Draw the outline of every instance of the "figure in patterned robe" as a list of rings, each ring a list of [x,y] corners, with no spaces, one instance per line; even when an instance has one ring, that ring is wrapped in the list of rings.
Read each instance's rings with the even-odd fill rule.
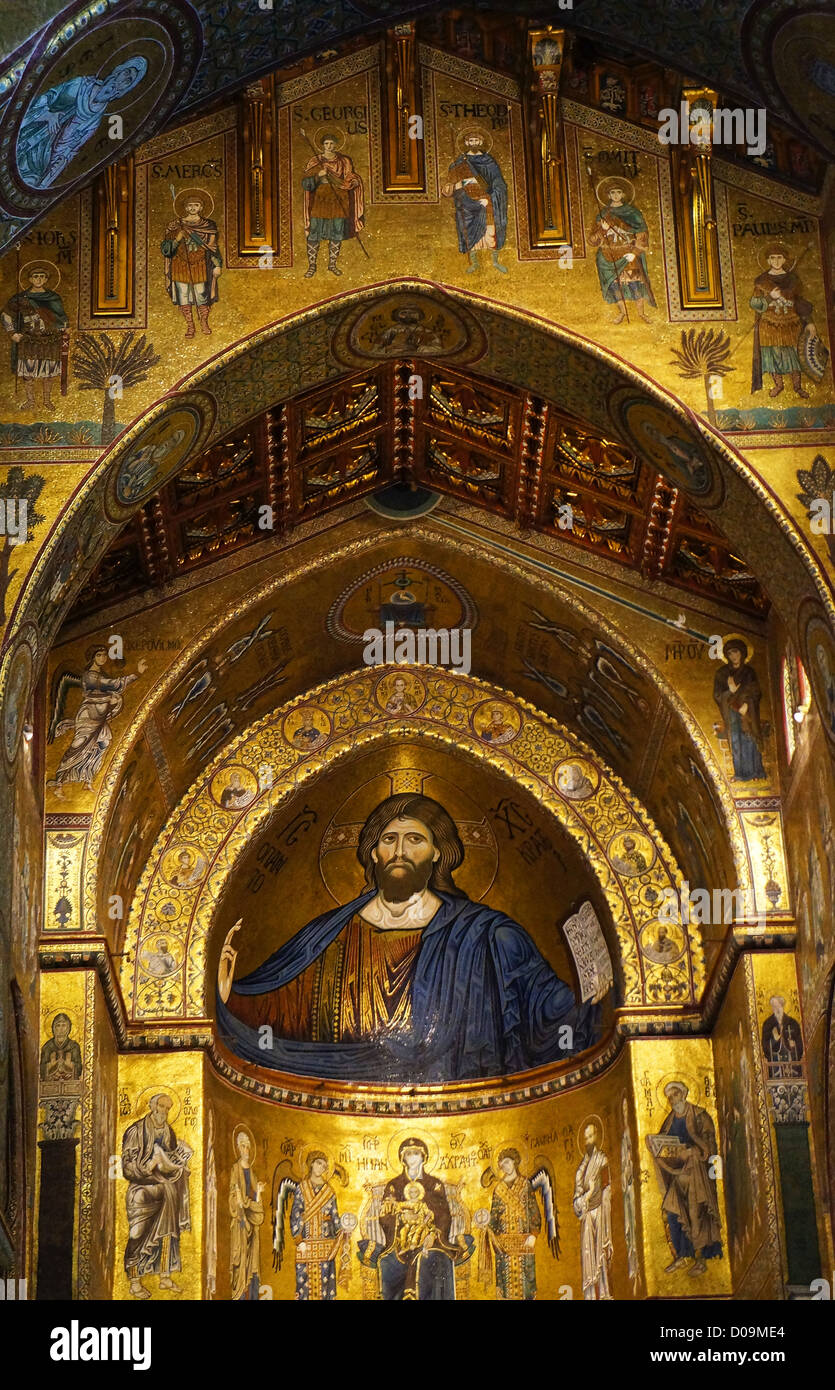
[[[323,1152],[313,1152],[307,1158],[307,1175],[296,1187],[290,1213],[290,1229],[296,1244],[295,1264],[296,1282],[296,1299],[302,1301],[334,1301],[337,1296],[337,1282],[343,1283],[347,1277],[346,1261],[347,1249],[346,1233],[341,1228],[336,1193],[325,1177],[328,1167],[328,1158]]]
[[[53,384],[57,381],[62,392],[66,392],[66,344],[68,328],[68,318],[61,296],[54,290],[47,288],[49,273],[46,269],[36,268],[29,273],[29,286],[6,301],[0,317],[4,328],[11,338],[11,370],[15,378],[15,387],[21,381],[26,396],[20,408],[35,409],[35,384],[40,383],[44,408],[53,409],[52,392]]]
[[[762,1032],[763,1051],[768,1067],[768,1078],[802,1078],[801,1060],[803,1056],[803,1045],[802,1032],[799,1022],[785,1011],[785,997],[775,995],[770,1001],[773,1011],[763,1025]]]
[[[622,1104],[623,1126],[621,1141],[621,1181],[623,1198],[624,1226],[628,1265],[628,1274],[633,1283],[637,1281],[639,1272],[637,1245],[636,1201],[635,1190],[635,1172],[627,1102],[624,1098]]]
[[[515,1149],[506,1149],[499,1155],[498,1166],[502,1176],[493,1191],[487,1235],[494,1250],[497,1296],[504,1300],[534,1300],[536,1296],[536,1269],[534,1249],[537,1235],[541,1229],[542,1219],[531,1181],[519,1173],[520,1154]]]
[[[179,307],[186,322],[185,338],[195,337],[195,329],[192,306],[196,304],[202,332],[210,335],[209,316],[210,308],[218,299],[218,281],[223,265],[219,244],[217,223],[203,215],[204,201],[199,197],[185,199],[183,218],[169,224],[160,248],[165,260],[165,277],[166,289],[173,303]]]
[[[755,313],[752,371],[752,394],[762,389],[764,373],[771,374],[774,384],[768,395],[773,398],[781,394],[784,388],[784,376],[790,376],[795,395],[806,399],[809,394],[802,386],[802,365],[798,351],[798,344],[802,331],[812,317],[813,307],[803,296],[803,288],[799,275],[786,269],[787,249],[779,244],[768,248],[765,254],[769,269],[755,279],[750,304]]]
[[[589,245],[597,249],[596,262],[600,286],[604,302],[617,305],[617,317],[612,321],[618,325],[626,316],[626,301],[634,302],[641,318],[646,322],[650,322],[646,312],[646,304],[657,307],[649,279],[646,256],[649,248],[649,235],[644,215],[633,204],[625,201],[623,188],[615,183],[608,189],[608,206],[600,209],[588,234]]]
[[[308,263],[305,279],[316,274],[319,244],[327,240],[329,247],[328,270],[335,275],[342,275],[337,263],[343,240],[357,236],[364,228],[364,191],[361,176],[356,172],[351,157],[337,153],[337,142],[334,136],[325,134],[321,140],[321,154],[310,156],[301,179],[304,192],[304,217]]]

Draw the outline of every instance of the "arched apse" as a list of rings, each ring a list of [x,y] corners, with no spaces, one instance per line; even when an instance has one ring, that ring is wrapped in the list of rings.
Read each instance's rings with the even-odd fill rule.
[[[714,863],[721,866],[722,879],[747,892],[750,878],[746,854],[729,791],[693,715],[668,680],[643,653],[556,577],[550,581],[474,542],[464,545],[424,523],[412,530],[405,546],[402,530],[386,525],[351,537],[329,550],[329,594],[354,589],[365,576],[400,561],[414,563],[446,584],[456,568],[465,575],[477,622],[472,648],[474,673],[537,705],[585,742],[595,731],[584,715],[583,688],[598,689],[609,713],[614,698],[624,714],[614,730],[619,741],[598,748],[622,782],[642,796],[657,824],[675,840],[674,830],[642,772],[647,726],[661,724],[695,770],[689,801],[704,800]],[[145,858],[165,816],[162,805],[151,819],[140,849],[132,853],[142,787],[141,760],[154,772],[147,739],[157,744],[171,778],[170,805],[182,797],[205,763],[201,746],[186,756],[182,725],[201,720],[221,703],[226,713],[224,744],[255,717],[270,714],[276,705],[356,664],[362,647],[334,640],[324,629],[311,640],[296,596],[321,566],[317,558],[285,568],[269,563],[233,609],[225,609],[172,660],[121,739],[104,774],[91,823],[85,873],[84,916],[87,923],[108,922],[108,903],[113,892],[130,902]],[[240,697],[257,675],[242,663],[229,667],[227,651],[245,643],[249,633],[288,630],[290,647],[300,652],[281,672],[281,683],[261,689],[258,704]],[[498,628],[534,634],[546,617],[560,680],[543,683],[494,638]],[[497,574],[501,576],[502,607],[490,625]],[[696,877],[685,853],[681,863],[692,883]]]
[[[327,768],[391,737],[447,744],[469,760],[486,762],[531,794],[564,827],[592,868],[608,904],[618,943],[625,1005],[660,1004],[656,978],[660,970],[642,944],[644,928],[655,921],[665,890],[680,886],[681,872],[646,812],[592,750],[523,701],[471,677],[398,666],[348,675],[305,695],[257,723],[222,752],[187,793],[161,833],[140,881],[129,916],[122,971],[122,985],[129,1015],[134,1021],[205,1017],[209,1007],[206,955],[215,911],[236,864],[260,826]],[[160,992],[143,962],[142,941],[170,928],[169,934],[182,939],[181,966]],[[678,1004],[694,1001],[704,984],[704,966],[697,924],[688,922],[689,946],[670,988]],[[315,752],[296,745],[287,727],[298,711],[321,714],[325,733]],[[217,800],[218,773],[237,767],[251,792],[233,812]],[[485,740],[479,721],[492,705],[504,710],[513,735],[498,747]],[[563,792],[558,769],[571,761],[594,770],[582,799]],[[407,670],[412,692],[413,714],[391,713],[391,686]],[[636,866],[619,869],[625,836],[639,848]],[[178,859],[186,852],[192,859],[190,874],[181,871]],[[195,861],[193,847],[196,836],[202,848]]]

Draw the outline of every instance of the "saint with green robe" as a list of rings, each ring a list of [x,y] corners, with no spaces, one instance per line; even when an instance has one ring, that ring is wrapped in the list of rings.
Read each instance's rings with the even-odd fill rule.
[[[647,259],[649,240],[647,224],[641,211],[630,201],[626,201],[624,186],[614,182],[607,190],[608,205],[600,208],[588,236],[589,245],[597,249],[596,262],[600,286],[604,302],[617,305],[618,316],[613,323],[620,323],[627,315],[626,301],[633,302],[641,318],[647,323],[646,304],[657,307],[648,274]]]

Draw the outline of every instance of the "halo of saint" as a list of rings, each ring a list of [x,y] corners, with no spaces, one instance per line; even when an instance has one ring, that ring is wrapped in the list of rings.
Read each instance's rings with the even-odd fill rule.
[[[342,128],[332,125],[324,125],[317,128],[314,134],[312,143],[318,152],[323,153],[323,139],[328,136],[333,142],[337,152],[344,148],[346,141],[346,133]]]
[[[173,1126],[181,1112],[181,1101],[178,1091],[169,1085],[157,1084],[144,1088],[138,1093],[132,1114],[141,1119],[147,1114],[150,1101],[155,1097],[161,1095],[168,1096],[172,1103],[170,1111],[167,1116],[167,1123]]]
[[[201,212],[204,219],[211,217],[214,210],[214,198],[207,189],[195,186],[176,192],[173,201],[174,210],[181,219],[185,214],[187,203],[199,201],[201,205]]]
[[[61,272],[55,263],[47,259],[38,258],[24,263],[20,268],[18,276],[18,284],[21,289],[26,290],[31,275],[41,272],[45,272],[50,276],[54,271],[55,279],[54,283],[48,282],[45,287],[53,291],[57,289],[61,281]]]
[[[457,151],[463,153],[467,152],[466,140],[472,136],[479,136],[483,143],[483,152],[488,154],[492,150],[493,142],[492,134],[484,128],[478,125],[463,127],[456,132],[455,139],[455,147]]]

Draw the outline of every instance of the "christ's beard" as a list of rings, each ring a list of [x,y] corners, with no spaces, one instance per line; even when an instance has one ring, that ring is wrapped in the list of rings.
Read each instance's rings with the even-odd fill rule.
[[[377,884],[387,902],[396,903],[405,901],[417,893],[421,893],[427,886],[431,877],[433,867],[432,863],[416,865],[407,860],[385,865],[375,864],[375,876]]]

